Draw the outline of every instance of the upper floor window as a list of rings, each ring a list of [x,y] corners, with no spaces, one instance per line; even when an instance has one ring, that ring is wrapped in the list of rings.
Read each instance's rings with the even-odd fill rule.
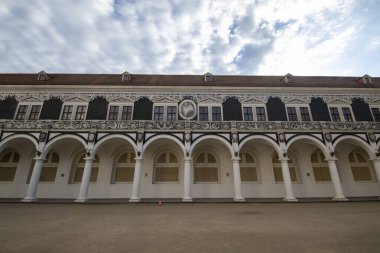
[[[380,109],[378,108],[371,108],[372,116],[373,114],[374,121],[379,122],[380,120]]]
[[[111,105],[109,106],[108,115],[108,120],[131,120],[132,118],[132,106],[118,105]]]
[[[65,104],[63,107],[61,114],[61,120],[83,120],[86,118],[87,106],[88,105],[82,104]]]
[[[252,107],[243,107],[243,117],[244,121],[253,121],[253,114]]]
[[[350,107],[342,106],[333,106],[329,107],[331,118],[331,120],[336,122],[343,121],[353,121],[353,115]]]
[[[306,106],[288,106],[287,109],[288,120],[291,121],[299,121],[297,120],[306,121],[310,121],[311,119],[309,108]]]
[[[222,121],[222,111],[220,106],[199,106],[199,113],[198,119],[201,121],[211,121],[209,120],[216,121]],[[211,115],[211,119],[210,117]]]
[[[18,120],[38,120],[41,110],[41,104],[30,104],[32,105],[24,104],[20,104],[18,108],[17,113],[15,119]]]
[[[177,106],[175,105],[156,105],[158,106],[154,106],[154,112],[153,119],[159,121],[173,121],[177,120]]]
[[[246,121],[266,121],[266,113],[265,106],[243,106],[243,120]]]

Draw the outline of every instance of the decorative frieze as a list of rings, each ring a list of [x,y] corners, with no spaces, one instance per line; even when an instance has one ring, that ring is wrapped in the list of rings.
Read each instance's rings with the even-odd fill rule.
[[[92,90],[91,92],[85,91],[56,90],[52,91],[48,90],[44,91],[42,90],[37,93],[34,91],[27,92],[18,90],[0,92],[0,100],[2,100],[9,96],[15,96],[18,101],[42,101],[47,100],[53,97],[59,98],[63,101],[89,101],[95,98],[100,94],[109,101],[114,101],[130,103],[131,102],[136,101],[142,97],[146,97],[152,101],[157,102],[180,102],[185,99],[191,97],[194,101],[202,103],[220,103],[229,97],[235,97],[242,103],[266,103],[269,97],[278,97],[285,103],[309,103],[313,97],[321,97],[327,103],[351,103],[352,98],[357,98],[358,94],[340,94],[342,95],[336,94],[332,95],[328,94],[306,93],[299,93],[295,94],[291,93],[270,93],[268,92],[264,93],[246,90],[239,92],[218,91],[218,90],[199,92],[186,92],[174,91],[169,94],[167,92],[137,91],[102,91]],[[360,96],[367,104],[378,104],[380,97],[374,94],[361,94]]]
[[[0,128],[8,130],[43,130],[47,129],[54,130],[91,130],[95,129],[100,130],[152,130],[168,131],[177,130],[208,131],[293,131],[363,131],[380,130],[380,122],[256,122],[234,121],[227,121],[223,122],[219,121],[147,121],[108,121],[104,120],[82,121],[54,121],[56,120],[32,121],[0,120]]]

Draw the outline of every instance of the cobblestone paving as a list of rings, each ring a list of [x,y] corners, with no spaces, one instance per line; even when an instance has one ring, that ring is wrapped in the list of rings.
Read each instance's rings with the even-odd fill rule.
[[[351,202],[347,203],[192,203],[188,204],[165,203],[161,206],[151,203],[129,204],[51,204],[0,203],[0,252],[146,252],[345,252],[380,252],[380,202]]]

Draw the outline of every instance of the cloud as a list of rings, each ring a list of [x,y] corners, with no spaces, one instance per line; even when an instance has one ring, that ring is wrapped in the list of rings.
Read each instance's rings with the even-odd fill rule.
[[[359,48],[358,42],[364,32],[372,27],[366,26],[377,16],[372,14],[375,8],[369,4],[360,5],[364,13],[357,13],[358,2],[353,0],[309,1],[294,0],[290,1],[272,0],[213,1],[209,0],[163,0],[159,1],[107,0],[80,1],[76,0],[58,1],[46,1],[30,0],[27,5],[23,2],[7,0],[0,5],[0,22],[2,26],[0,33],[0,72],[37,72],[42,69],[49,72],[102,73],[120,73],[126,70],[132,73],[151,73],[202,74],[209,71],[215,74],[282,74],[290,72],[294,74],[341,74],[345,69],[333,67],[351,52]],[[375,51],[379,44],[374,37],[368,48]]]

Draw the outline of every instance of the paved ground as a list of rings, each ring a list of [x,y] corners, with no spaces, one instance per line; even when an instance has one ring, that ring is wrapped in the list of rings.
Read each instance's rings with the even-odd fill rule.
[[[0,203],[0,252],[153,252],[297,252],[380,252],[380,202],[351,202],[347,203],[197,203],[187,204],[169,203],[159,207],[152,203],[132,204],[43,204]]]

